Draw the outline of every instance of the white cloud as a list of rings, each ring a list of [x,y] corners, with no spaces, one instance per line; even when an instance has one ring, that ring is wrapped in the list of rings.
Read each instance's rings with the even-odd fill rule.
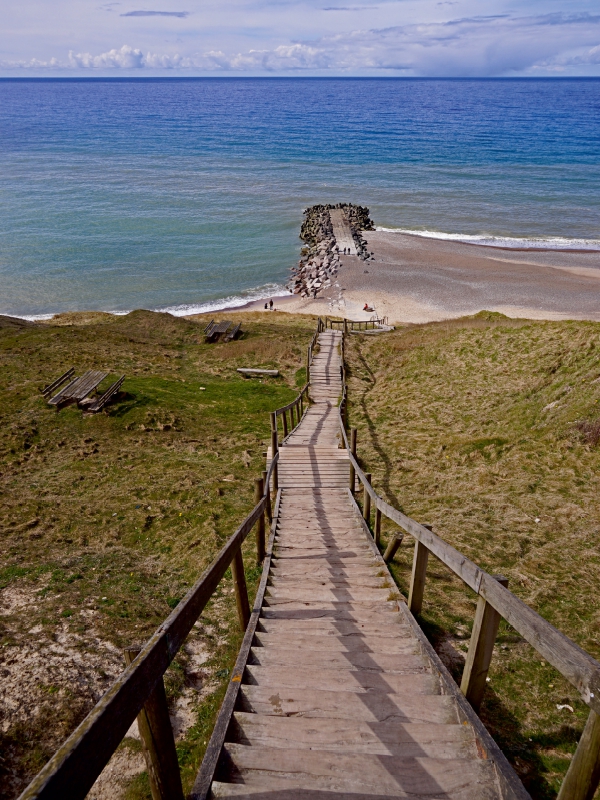
[[[219,72],[265,74],[318,73],[354,74],[383,72],[394,74],[433,76],[491,76],[575,70],[600,65],[600,16],[582,13],[512,17],[507,14],[465,17],[448,21],[401,25],[384,28],[360,29],[323,36],[312,41],[290,42],[235,52],[220,48],[184,53],[154,52],[127,45],[96,54],[71,50],[64,64],[55,58],[46,61],[35,59],[0,63],[2,69],[50,70],[65,69],[80,71],[129,70],[179,70],[197,74]]]
[[[119,50],[114,49],[96,56],[86,53],[79,53],[69,52],[69,63],[71,67],[82,69],[140,69],[144,67],[144,56],[141,50],[124,45]]]

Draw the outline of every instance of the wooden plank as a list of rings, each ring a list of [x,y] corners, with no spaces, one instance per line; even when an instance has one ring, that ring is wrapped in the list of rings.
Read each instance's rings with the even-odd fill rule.
[[[257,631],[254,640],[254,646],[265,648],[276,647],[292,649],[299,648],[315,651],[356,653],[363,652],[378,654],[392,654],[415,653],[415,639],[406,627],[402,632],[398,630],[393,637],[383,637],[370,634],[361,634],[357,630],[343,635],[338,632],[331,630],[327,632],[306,630],[295,632],[291,630],[287,633],[276,632],[268,633]]]
[[[295,667],[281,665],[265,667],[248,665],[244,677],[244,683],[263,686],[276,691],[286,687],[352,692],[362,694],[374,691],[395,693],[410,692],[417,694],[432,694],[439,693],[439,679],[432,674],[412,672],[396,673],[361,672],[349,670],[341,672],[337,669],[299,670]]]
[[[276,377],[280,375],[278,370],[265,369],[251,368],[237,368],[236,372],[246,375],[263,375]]]
[[[112,384],[102,396],[86,407],[86,411],[92,413],[96,413],[102,410],[107,405],[120,389],[125,379],[125,375],[122,375]]]
[[[70,380],[74,374],[74,368],[69,368],[66,372],[40,390],[41,394],[45,397],[47,397],[59,387],[64,383]]]
[[[224,746],[224,753],[235,765],[240,781],[247,786],[262,786],[268,788],[267,778],[271,775],[305,790],[387,793],[396,796],[450,798],[459,800],[499,800],[500,795],[496,787],[493,765],[483,760],[416,758],[401,758],[381,755],[374,759],[358,753],[346,754],[315,750],[309,751],[263,747],[248,747],[231,743]]]
[[[229,733],[230,741],[245,745],[289,748],[310,749],[368,754],[393,755],[403,757],[478,758],[473,732],[458,724],[405,723],[394,719],[381,722],[366,722],[358,720],[292,717],[269,715],[262,716],[239,711],[234,713],[234,725]]]
[[[326,649],[313,650],[306,648],[302,651],[302,669],[335,670],[341,673],[351,672],[359,674],[361,679],[367,674],[373,673],[381,675],[385,678],[393,674],[417,674],[429,671],[429,663],[420,655],[416,654],[417,646],[413,639],[412,644],[406,648],[407,652],[394,654]],[[249,664],[267,669],[274,667],[287,667],[294,668],[298,663],[298,649],[272,646],[267,648],[261,647],[253,648]]]
[[[414,694],[407,685],[407,691],[398,693],[370,691],[367,698],[356,692],[290,687],[279,687],[275,693],[272,687],[256,685],[241,685],[238,708],[242,710],[259,714],[314,719],[321,718],[351,720],[378,721],[393,720],[409,723],[455,724],[459,721],[455,703],[451,696],[438,694]]]

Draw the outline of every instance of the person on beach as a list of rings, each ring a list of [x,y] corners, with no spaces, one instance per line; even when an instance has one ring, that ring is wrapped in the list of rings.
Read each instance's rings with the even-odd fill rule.
[[[273,300],[271,299],[270,298],[269,305],[270,310],[273,310]]]
[[[264,309],[267,310],[268,310],[268,304],[269,303],[265,302]]]

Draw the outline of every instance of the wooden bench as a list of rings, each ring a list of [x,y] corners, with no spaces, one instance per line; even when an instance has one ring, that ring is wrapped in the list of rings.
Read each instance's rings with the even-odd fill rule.
[[[234,340],[241,334],[241,321],[228,333],[224,337],[224,341],[227,342]]]
[[[85,410],[90,413],[97,413],[103,409],[107,404],[113,400],[119,391],[125,379],[125,374],[120,377],[110,386],[102,396],[95,400],[89,405],[86,406]],[[86,401],[81,401],[80,405],[82,405]]]
[[[242,374],[245,376],[264,376],[279,377],[279,371],[277,370],[264,369],[244,368],[237,368],[237,372]]]
[[[40,390],[41,393],[44,397],[48,397],[67,381],[73,380],[75,371],[74,368],[71,368],[68,370],[58,378]]]
[[[69,383],[57,394],[48,401],[49,405],[55,406],[58,411],[68,405],[75,403],[81,403],[104,379],[108,373],[96,370],[89,370],[80,377],[76,377]]]

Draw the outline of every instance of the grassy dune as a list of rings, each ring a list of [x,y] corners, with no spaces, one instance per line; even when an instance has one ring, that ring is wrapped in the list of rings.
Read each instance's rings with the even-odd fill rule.
[[[123,670],[122,647],[144,642],[210,561],[253,504],[253,480],[261,475],[269,432],[268,412],[292,399],[304,378],[303,355],[314,326],[313,319],[275,314],[244,314],[244,338],[227,344],[204,345],[201,323],[140,311],[118,318],[102,314],[61,315],[49,324],[27,324],[0,317],[0,652],[2,719],[0,739],[0,796],[12,799]],[[227,580],[167,676],[168,696],[181,724],[178,747],[186,784],[193,777],[239,641],[232,585]],[[39,389],[72,365],[77,372],[96,367],[115,375],[126,373],[125,396],[101,414],[86,417],[74,406],[57,413],[40,396]],[[120,772],[134,774],[128,797],[149,797],[137,740],[128,738],[119,757]],[[244,379],[234,371],[239,366],[277,367],[283,375],[276,379]],[[251,583],[259,577],[250,539],[245,553]],[[121,787],[109,783],[101,797],[119,797]]]
[[[534,322],[513,320],[485,312],[473,318],[405,328],[381,337],[351,336],[348,350],[351,424],[358,428],[359,453],[380,495],[418,521],[432,523],[437,533],[490,572],[508,576],[511,590],[595,657],[600,658],[598,587],[600,583],[599,525],[600,409],[600,324],[581,322]],[[575,690],[503,621],[500,631],[481,717],[515,767],[534,798],[554,797],[588,713]],[[432,560],[429,567],[422,624],[453,674],[460,679],[476,604],[474,595],[439,562]],[[407,593],[412,553],[409,536],[397,555],[394,572],[400,588]]]

